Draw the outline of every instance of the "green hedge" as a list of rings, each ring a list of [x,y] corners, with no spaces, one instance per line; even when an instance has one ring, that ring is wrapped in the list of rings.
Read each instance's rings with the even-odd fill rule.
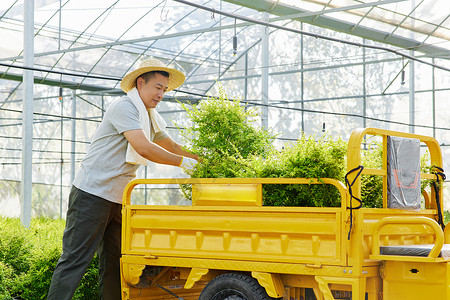
[[[339,139],[333,139],[325,135],[307,137],[302,133],[296,142],[284,145],[283,149],[277,151],[273,145],[275,134],[254,124],[259,116],[257,111],[246,106],[237,100],[230,101],[222,88],[218,98],[211,97],[191,106],[183,105],[193,126],[182,130],[182,135],[185,141],[191,144],[189,150],[202,158],[190,175],[195,178],[333,178],[343,182],[346,170],[346,155],[347,143]],[[334,186],[328,185],[263,185],[263,204],[269,206],[292,206],[335,207],[340,205],[340,194]],[[382,180],[380,176],[362,175],[361,180],[361,197],[363,207],[382,207]],[[382,149],[381,144],[371,144],[361,153],[362,164],[367,168],[382,168]],[[429,172],[429,158],[426,154],[421,160],[422,172]],[[190,200],[190,186],[182,186],[183,191]],[[422,181],[422,188],[429,188],[430,181]]]
[[[313,136],[307,137],[304,135],[293,144],[289,146],[285,146],[283,150],[272,152],[272,156],[265,160],[253,158],[252,163],[255,165],[260,164],[255,175],[262,178],[334,178],[342,181],[345,174],[345,159],[346,145],[341,139],[333,140],[326,136],[317,137]],[[264,205],[271,206],[301,206],[324,207],[335,207],[340,206],[341,198],[338,189],[331,185],[280,185],[263,185],[263,195]]]
[[[33,219],[29,228],[25,228],[20,224],[20,220],[16,218],[8,218],[0,217],[0,299],[9,299],[18,298],[29,300],[42,299],[46,299],[54,268],[61,253],[62,245],[62,237],[65,223],[64,220],[54,220],[43,218]],[[97,269],[98,261],[95,257],[78,287],[73,299],[98,299],[98,274]]]
[[[238,100],[229,101],[226,94],[221,90],[219,98],[211,98],[196,105],[189,107],[183,104],[183,107],[187,113],[190,120],[194,125],[181,130],[185,142],[191,145],[189,150],[193,153],[199,155],[202,160],[191,175],[197,178],[227,178],[240,176],[245,169],[247,164],[246,160],[252,157],[265,158],[274,150],[273,143],[275,136],[268,131],[262,130],[254,124],[258,115],[256,110],[252,109],[245,109]]]
[[[344,182],[346,166],[346,153],[347,143],[340,139],[333,139],[326,135],[308,137],[301,134],[296,142],[289,144],[285,144],[282,150],[277,150],[274,145],[275,134],[254,124],[259,116],[257,111],[246,106],[237,100],[229,101],[225,91],[221,90],[218,98],[209,98],[189,107],[183,106],[193,126],[182,130],[182,135],[185,141],[191,144],[189,150],[202,158],[190,175],[195,178],[333,178]],[[340,194],[333,185],[263,185],[263,204],[269,206],[298,206],[335,207],[340,205]],[[190,186],[182,186],[185,195],[190,198]],[[370,188],[378,184],[377,180],[367,184]],[[367,155],[368,159],[374,159],[371,155]]]
[[[290,145],[285,145],[284,149],[279,151],[275,148],[274,143],[275,135],[270,131],[254,125],[259,116],[256,110],[245,106],[238,100],[229,101],[224,91],[220,89],[219,98],[209,98],[193,106],[183,106],[193,126],[181,131],[186,142],[191,144],[189,150],[202,158],[190,175],[195,178],[269,178],[334,178],[342,181],[345,174],[345,163],[346,143],[339,139],[333,140],[327,136],[313,137],[300,136],[298,141]],[[263,185],[263,204],[269,206],[340,206],[340,195],[337,189],[330,185]],[[190,199],[190,186],[182,186],[185,195]]]

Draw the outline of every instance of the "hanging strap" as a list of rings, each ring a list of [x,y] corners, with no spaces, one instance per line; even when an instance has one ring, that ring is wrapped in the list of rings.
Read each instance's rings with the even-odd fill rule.
[[[432,185],[435,192],[436,202],[438,213],[438,222],[443,230],[444,230],[445,226],[441,206],[440,204],[439,185],[440,180],[444,181],[446,178],[446,174],[445,176],[444,171],[442,168],[435,166],[434,168],[438,169],[439,171],[440,172],[433,171],[433,172],[436,176],[436,181],[432,181]]]
[[[348,240],[350,240],[351,230],[352,232],[353,220],[353,209],[359,209],[362,207],[362,203],[361,199],[358,198],[353,195],[352,187],[362,172],[364,168],[362,165],[359,166],[349,171],[345,176],[345,182],[347,187],[350,195],[350,207],[347,207],[347,209],[350,209],[350,228],[348,234]],[[359,171],[358,172],[352,182],[351,184],[348,179],[348,175],[357,171]],[[360,203],[357,207],[353,207],[352,204],[352,199],[354,199]]]

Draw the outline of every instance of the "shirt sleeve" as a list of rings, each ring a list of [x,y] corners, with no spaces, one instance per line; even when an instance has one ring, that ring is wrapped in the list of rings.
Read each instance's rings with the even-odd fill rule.
[[[139,119],[139,113],[136,107],[128,100],[124,99],[124,100],[118,102],[108,110],[109,115],[109,119],[112,125],[117,131],[120,134],[126,131],[140,129],[142,129]]]

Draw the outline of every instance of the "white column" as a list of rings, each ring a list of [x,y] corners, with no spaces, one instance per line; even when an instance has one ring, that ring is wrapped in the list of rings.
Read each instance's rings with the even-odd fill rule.
[[[32,70],[23,70],[23,91],[22,136],[22,163],[21,186],[21,221],[24,226],[29,227],[31,220],[32,186],[32,152],[33,130],[33,87],[34,75]],[[34,0],[26,0],[24,3],[24,38],[23,65],[27,67],[34,67]]]
[[[411,124],[409,130],[410,134],[415,132],[414,128],[415,122],[415,74],[414,61],[410,59],[409,66],[409,112],[410,110],[409,123]],[[410,52],[410,56],[414,56],[414,52],[412,49]]]
[[[263,25],[262,30],[262,41],[261,45],[262,49],[262,70],[261,75],[262,81],[262,105],[261,124],[263,128],[268,128],[268,104],[269,76],[268,68],[269,66],[269,34],[270,28]],[[269,12],[263,12],[262,15],[263,21],[269,21]]]
[[[72,116],[73,118],[71,122],[71,156],[70,185],[71,185],[74,179],[75,175],[75,160],[76,142],[75,144],[76,136],[76,90],[72,90]]]
[[[415,121],[415,73],[414,60],[410,60],[409,65],[409,113],[410,111],[409,121],[410,125],[409,130],[410,133],[415,133],[415,127],[414,129]],[[416,7],[415,0],[412,0],[411,3],[412,14],[411,15],[411,25],[413,29],[415,25],[415,23],[414,19],[415,13],[414,12]],[[411,39],[414,40],[415,38],[414,33],[415,32],[411,31]],[[413,57],[414,55],[414,50],[410,50],[409,55]]]

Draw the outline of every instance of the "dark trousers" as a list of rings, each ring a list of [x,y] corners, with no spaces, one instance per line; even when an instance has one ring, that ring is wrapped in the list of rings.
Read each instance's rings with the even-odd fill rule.
[[[63,238],[63,251],[54,272],[47,299],[58,300],[70,300],[79,284],[96,251],[99,258],[99,287],[100,299],[110,300],[121,299],[120,277],[121,235],[121,204],[114,203],[85,192],[73,186],[69,196],[69,208],[67,212],[66,223]]]

